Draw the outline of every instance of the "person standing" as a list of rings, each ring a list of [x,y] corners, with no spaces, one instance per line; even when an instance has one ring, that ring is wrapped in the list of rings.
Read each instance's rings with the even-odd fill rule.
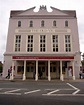
[[[68,70],[68,78],[69,80],[72,76],[72,69],[70,67]]]
[[[8,76],[7,74],[6,78],[10,79],[10,74],[11,72],[9,68],[8,70]]]
[[[82,79],[82,70],[80,70],[79,73],[79,78]]]

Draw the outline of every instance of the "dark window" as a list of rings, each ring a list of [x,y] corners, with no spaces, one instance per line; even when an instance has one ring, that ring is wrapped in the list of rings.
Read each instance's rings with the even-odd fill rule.
[[[44,27],[44,20],[42,20],[41,23],[41,27]]]
[[[18,21],[18,27],[21,27],[21,21]]]
[[[28,35],[28,41],[27,50],[28,52],[32,52],[33,50],[33,35]]]
[[[68,27],[68,21],[65,21],[65,27]]]
[[[33,27],[33,21],[30,21],[30,27]]]
[[[45,52],[45,46],[46,48],[45,43],[46,39],[45,35],[40,35],[40,50],[41,52]]]
[[[53,21],[53,26],[56,26],[56,21]]]

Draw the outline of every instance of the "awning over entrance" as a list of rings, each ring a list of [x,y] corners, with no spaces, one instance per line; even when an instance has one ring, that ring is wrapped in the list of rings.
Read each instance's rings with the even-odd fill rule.
[[[29,60],[73,60],[74,58],[74,56],[12,56],[12,59],[15,60],[22,60],[20,59],[24,60],[22,59]]]
[[[30,73],[29,75],[29,71],[33,70],[34,72],[35,70],[35,78],[36,82],[39,78],[40,71],[41,72],[43,73],[43,77],[47,77],[50,82],[51,78],[55,78],[59,76],[61,81],[62,79],[63,81],[63,75],[64,71],[63,70],[65,69],[63,69],[65,65],[65,63],[69,62],[68,63],[72,62],[71,63],[73,70],[73,78],[75,78],[74,69],[74,56],[55,56],[51,55],[53,56],[12,56],[12,67],[16,66],[15,65],[15,62],[19,62],[16,64],[17,68],[18,66],[17,64],[20,64],[18,65],[23,67],[23,80],[25,80],[28,76],[29,78]],[[12,79],[14,78],[13,75],[14,75],[14,71],[12,69]],[[35,64],[31,64],[30,66],[30,62],[32,62]],[[56,77],[56,74],[60,74],[58,75]],[[33,71],[32,74],[30,75],[33,75]],[[19,63],[22,62],[24,63]]]

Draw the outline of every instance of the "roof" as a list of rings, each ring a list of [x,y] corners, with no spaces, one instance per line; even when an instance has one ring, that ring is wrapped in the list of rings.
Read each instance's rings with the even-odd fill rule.
[[[40,8],[38,12],[34,12],[33,10],[35,9],[35,7],[32,7],[33,8],[27,9],[27,10],[13,10],[10,12],[10,17],[15,17],[15,16],[17,17],[17,16],[22,16],[21,14],[25,13],[25,12],[28,12],[28,15],[26,15],[26,16],[38,16],[40,12],[41,13],[42,12],[42,14],[40,14],[40,17],[41,15],[52,15],[53,10],[54,11],[54,14],[53,14],[54,16],[64,16],[64,15],[58,15],[58,14],[55,14],[55,11],[58,11],[65,14],[67,14],[65,15],[66,16],[66,15],[70,17],[76,17],[76,11],[75,10],[61,10],[53,7],[51,7],[52,10],[52,12],[49,12],[47,11],[45,6],[43,6],[42,7],[40,6]],[[43,10],[45,14],[43,14]],[[25,16],[24,14],[23,16]],[[31,11],[31,14],[30,11]],[[45,12],[47,12],[45,13]],[[46,13],[48,13],[46,14]],[[34,14],[32,15],[32,14]]]

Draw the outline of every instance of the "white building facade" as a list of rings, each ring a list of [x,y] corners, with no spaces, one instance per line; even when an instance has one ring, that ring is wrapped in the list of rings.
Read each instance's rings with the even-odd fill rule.
[[[11,79],[20,78],[23,80],[29,79],[35,79],[36,81],[40,79],[44,80],[46,79],[50,81],[50,80],[57,79],[63,80],[67,78],[69,78],[69,70],[71,67],[71,77],[74,81],[77,78],[79,78],[80,62],[81,62],[80,56],[80,52],[79,39],[77,22],[76,11],[60,10],[53,7],[51,7],[52,11],[53,12],[48,12],[46,6],[40,6],[40,8],[38,12],[34,12],[35,7],[26,10],[20,11],[11,11],[10,15],[8,32],[7,41],[6,51],[4,54],[4,60],[3,73],[3,77],[7,76],[8,68],[12,67]]]

